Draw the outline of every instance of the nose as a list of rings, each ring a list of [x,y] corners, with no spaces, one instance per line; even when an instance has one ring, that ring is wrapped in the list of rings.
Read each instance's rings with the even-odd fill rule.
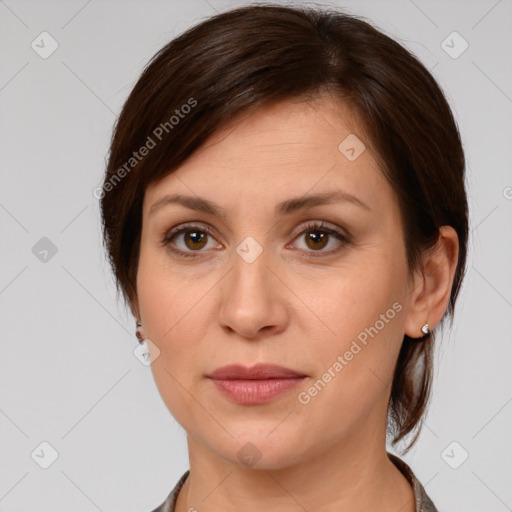
[[[251,258],[245,258],[238,253],[234,253],[232,269],[221,282],[218,289],[220,306],[218,314],[218,321],[220,326],[231,333],[236,333],[241,337],[252,340],[276,334],[286,329],[289,319],[289,309],[286,298],[287,287],[283,283],[283,279],[268,253],[264,251],[251,262]]]

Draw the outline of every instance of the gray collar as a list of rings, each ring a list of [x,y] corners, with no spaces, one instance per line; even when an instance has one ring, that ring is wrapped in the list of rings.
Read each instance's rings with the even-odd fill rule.
[[[431,500],[428,496],[422,484],[418,481],[410,467],[406,463],[396,456],[388,452],[388,456],[390,459],[405,476],[413,488],[415,503],[415,512],[438,512],[438,511]],[[151,512],[174,512],[178,494],[184,484],[190,473],[188,469],[182,476],[164,502]]]

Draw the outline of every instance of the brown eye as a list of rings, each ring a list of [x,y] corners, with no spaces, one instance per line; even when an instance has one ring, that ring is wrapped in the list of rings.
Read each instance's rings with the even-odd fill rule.
[[[306,248],[302,250],[309,256],[313,257],[328,256],[336,252],[342,247],[350,244],[349,236],[336,228],[331,228],[324,226],[323,222],[313,222],[305,227],[297,236],[295,240],[304,240]],[[322,250],[329,245],[331,241],[338,241],[334,248]]]
[[[167,233],[162,241],[162,245],[167,246],[173,252],[186,257],[195,257],[207,251],[202,249],[208,248],[208,243],[211,239],[212,244],[211,248],[219,248],[223,245],[213,243],[215,241],[209,227],[205,227],[192,225],[186,225],[172,229]]]
[[[329,240],[329,234],[324,232],[316,231],[311,231],[306,234],[306,243],[310,249],[316,250],[323,249],[327,244]]]
[[[202,249],[205,245],[206,240],[208,235],[203,232],[196,230],[188,230],[184,232],[184,237],[183,239],[185,244],[189,249],[193,250]]]

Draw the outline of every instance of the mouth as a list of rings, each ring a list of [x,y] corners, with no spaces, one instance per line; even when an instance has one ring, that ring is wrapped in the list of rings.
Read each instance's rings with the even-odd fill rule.
[[[260,363],[252,367],[247,367],[240,365],[229,365],[216,370],[207,376],[216,387],[218,391],[232,402],[243,405],[261,405],[270,402],[284,393],[290,391],[306,378],[305,374],[277,365]]]

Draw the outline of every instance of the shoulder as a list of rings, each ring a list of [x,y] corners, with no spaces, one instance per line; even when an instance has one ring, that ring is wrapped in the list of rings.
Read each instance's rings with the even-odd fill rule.
[[[424,488],[414,474],[411,468],[402,460],[398,457],[388,452],[388,457],[404,475],[410,483],[413,489],[416,503],[416,512],[438,512],[438,510],[433,503],[427,494]]]
[[[175,486],[162,504],[150,512],[174,512],[176,502],[178,494],[186,480],[189,475],[190,470],[187,470],[178,481]]]

